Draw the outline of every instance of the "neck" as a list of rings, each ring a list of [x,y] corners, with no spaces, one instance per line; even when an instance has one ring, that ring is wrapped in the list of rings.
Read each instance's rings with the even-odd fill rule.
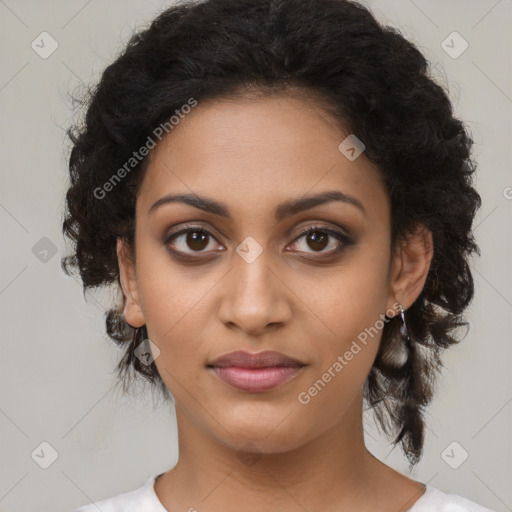
[[[156,481],[155,490],[160,500],[168,510],[191,509],[228,512],[242,509],[246,512],[266,510],[295,511],[300,507],[307,510],[364,510],[378,503],[377,496],[382,488],[398,478],[410,480],[384,465],[367,451],[364,442],[362,415],[362,397],[360,393],[346,411],[339,422],[319,435],[311,434],[312,439],[287,452],[278,452],[278,447],[271,448],[268,435],[264,442],[243,442],[240,449],[214,437],[197,427],[180,408],[176,408],[179,438],[179,460],[175,467]]]

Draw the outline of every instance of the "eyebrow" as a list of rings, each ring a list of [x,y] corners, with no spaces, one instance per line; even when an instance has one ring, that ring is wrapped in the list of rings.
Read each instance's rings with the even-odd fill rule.
[[[305,196],[301,198],[286,201],[276,206],[274,210],[274,218],[279,221],[287,217],[329,202],[337,201],[352,205],[357,208],[366,216],[367,212],[360,200],[350,195],[337,190],[330,190],[315,195]],[[168,194],[156,201],[148,210],[148,214],[150,214],[160,207],[167,204],[176,202],[183,203],[212,214],[231,219],[231,217],[228,207],[224,204],[211,199],[193,194]]]

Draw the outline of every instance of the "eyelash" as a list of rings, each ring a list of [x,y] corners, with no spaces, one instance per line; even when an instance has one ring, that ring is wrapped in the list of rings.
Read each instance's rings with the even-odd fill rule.
[[[318,232],[324,233],[334,238],[340,242],[342,246],[330,251],[317,251],[316,254],[333,256],[342,252],[342,251],[353,243],[349,237],[343,233],[329,228],[325,226],[320,226],[314,225],[300,230],[292,243],[294,244],[301,238],[311,233]],[[202,227],[190,225],[185,225],[182,229],[166,237],[164,241],[164,245],[169,246],[171,242],[180,236],[193,232],[198,232],[203,233],[210,238],[216,239],[209,231]],[[189,256],[189,254],[208,254],[208,251],[192,251],[189,253],[169,248],[170,251],[181,259],[196,260],[201,259],[196,256]],[[315,254],[315,250],[313,252],[307,254]]]

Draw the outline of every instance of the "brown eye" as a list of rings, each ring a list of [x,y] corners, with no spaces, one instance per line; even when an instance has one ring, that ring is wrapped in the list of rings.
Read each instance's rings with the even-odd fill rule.
[[[309,246],[316,251],[320,251],[324,249],[327,245],[329,236],[321,231],[312,231],[306,235],[306,239]]]
[[[350,238],[343,233],[324,227],[317,227],[313,226],[302,231],[298,237],[294,241],[293,246],[298,247],[297,252],[328,254],[332,254],[340,252],[347,246],[352,244]],[[324,250],[331,244],[331,250]],[[304,243],[299,243],[300,239],[304,239]]]
[[[178,253],[191,254],[195,253],[206,252],[210,242],[214,237],[206,230],[198,228],[190,227],[173,234],[164,241],[165,245],[168,245],[173,252]]]
[[[343,233],[324,227],[318,227],[314,226],[303,230],[291,245],[295,247],[292,252],[300,252],[308,254],[333,255],[341,252],[346,247],[352,245],[351,239]],[[178,257],[184,259],[189,258],[191,259],[202,254],[214,254],[216,251],[208,249],[214,249],[219,246],[213,242],[217,240],[210,232],[200,227],[186,226],[182,230],[170,235],[164,240],[164,244],[173,253]]]
[[[185,243],[189,247],[195,251],[200,251],[204,250],[207,245],[208,236],[205,232],[201,231],[189,231],[186,235]]]

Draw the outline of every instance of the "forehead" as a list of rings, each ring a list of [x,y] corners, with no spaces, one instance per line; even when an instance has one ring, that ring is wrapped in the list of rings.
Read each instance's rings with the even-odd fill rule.
[[[288,199],[295,199],[327,190],[337,190],[360,199],[371,215],[381,216],[388,207],[387,193],[378,169],[362,155],[351,162],[338,148],[350,134],[313,102],[292,97],[278,96],[264,99],[239,101],[213,100],[199,104],[188,114],[183,116],[177,124],[150,153],[146,173],[139,192],[137,210],[146,213],[154,202],[169,193],[195,194],[217,199],[227,204],[234,215],[244,215],[250,211],[252,215],[269,215],[275,205]]]

